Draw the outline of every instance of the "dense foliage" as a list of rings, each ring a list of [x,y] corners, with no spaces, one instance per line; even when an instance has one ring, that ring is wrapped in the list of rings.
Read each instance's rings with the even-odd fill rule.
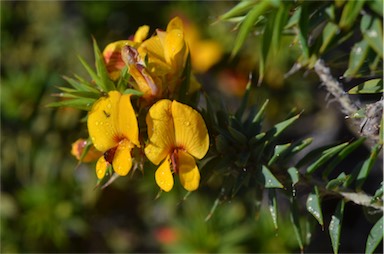
[[[1,252],[81,252],[297,252],[376,252],[381,248],[383,235],[382,101],[383,83],[383,5],[381,1],[293,1],[248,0],[239,2],[148,2],[52,2],[48,3],[18,2],[2,2],[2,93]],[[66,83],[59,79],[63,72]],[[350,241],[355,236],[361,241]]]

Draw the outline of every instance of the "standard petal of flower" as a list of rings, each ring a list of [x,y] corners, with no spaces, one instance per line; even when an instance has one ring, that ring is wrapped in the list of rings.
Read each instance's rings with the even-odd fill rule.
[[[179,172],[178,171],[180,181],[182,186],[187,190],[189,191],[193,191],[197,189],[199,185],[200,179],[200,174],[193,157],[187,153],[179,150],[178,154]]]
[[[149,26],[145,25],[144,25],[140,27],[139,27],[134,36],[134,42],[139,43],[140,43],[146,39],[148,35],[149,30]]]
[[[89,134],[96,149],[102,152],[104,152],[117,145],[118,140],[115,138],[118,138],[118,130],[116,129],[118,116],[118,105],[121,95],[118,91],[110,91],[106,97],[102,97],[97,101],[94,104],[90,112],[89,113],[87,122]]]
[[[96,174],[98,179],[103,179],[105,175],[109,163],[105,160],[104,156],[101,156],[98,160],[96,164]]]
[[[167,156],[174,147],[175,143],[175,135],[173,123],[171,109],[172,101],[164,99],[159,101],[152,106],[149,111],[146,118],[147,127],[148,131],[149,143],[145,149],[145,153],[148,159],[153,163],[157,165]]]
[[[183,21],[178,17],[173,18],[168,24],[167,27],[167,32],[175,29],[183,30]]]
[[[157,170],[156,169],[155,175],[155,179],[158,186],[163,190],[167,192],[168,192],[173,188],[174,182],[173,176],[171,171],[170,166],[171,163],[168,155],[167,157]]]
[[[112,163],[114,171],[120,176],[124,176],[128,174],[132,166],[131,149],[132,151],[133,145],[133,144],[128,141],[129,140],[123,139],[119,144],[115,152]]]
[[[195,110],[189,106],[183,104],[173,100],[172,105],[172,114],[174,122],[175,130],[176,143],[178,147],[182,147],[190,154],[198,159],[202,159],[208,151],[209,143],[209,138],[207,129],[204,121],[201,115]]]
[[[139,132],[138,125],[134,109],[133,108],[130,99],[131,95],[127,94],[121,96],[119,101],[118,108],[118,126],[117,128],[119,133],[120,133],[131,142],[137,146],[140,147],[139,138]]]
[[[162,42],[160,40],[159,36],[153,36],[147,40],[142,43],[138,49],[139,53],[144,59],[146,55],[147,57],[148,55],[148,61],[147,68],[150,72],[155,74],[157,76],[161,76],[166,74],[172,71],[172,67],[167,63],[165,61],[164,54],[164,50]]]

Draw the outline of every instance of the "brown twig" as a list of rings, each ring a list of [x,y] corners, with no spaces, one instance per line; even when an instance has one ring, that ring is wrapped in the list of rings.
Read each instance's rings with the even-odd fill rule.
[[[351,119],[354,132],[358,135],[363,136],[367,138],[367,142],[366,142],[369,147],[373,147],[379,140],[379,128],[382,117],[383,111],[383,98],[379,101],[365,106],[365,117],[363,118],[354,117],[357,112],[359,108],[356,104],[344,90],[341,83],[336,80],[332,75],[330,69],[325,65],[323,60],[319,59],[315,64],[314,69],[320,79],[324,84],[328,92],[333,95],[338,102],[341,107],[341,111],[346,114],[346,118]]]

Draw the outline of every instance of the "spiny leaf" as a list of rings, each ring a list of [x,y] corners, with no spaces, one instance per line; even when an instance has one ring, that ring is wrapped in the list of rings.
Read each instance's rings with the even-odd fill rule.
[[[73,87],[77,90],[80,91],[85,91],[97,93],[100,93],[100,91],[98,90],[93,86],[87,82],[78,78],[78,80],[76,80],[72,78],[64,76],[63,75],[63,79],[64,79]]]
[[[328,149],[323,152],[321,157],[313,163],[307,168],[307,173],[310,174],[314,173],[316,169],[317,169],[325,163],[331,158],[344,148],[344,147],[348,145],[348,142],[347,142],[345,143],[344,143],[334,147]]]
[[[54,102],[47,105],[49,107],[70,107],[88,111],[90,110],[93,104],[96,100],[95,99],[83,98],[79,98],[77,99],[70,99],[57,102]]]
[[[355,77],[355,76],[363,65],[368,55],[369,51],[369,46],[366,40],[362,40],[354,45],[350,54],[349,63],[348,68],[343,75],[345,77]]]
[[[295,184],[299,182],[299,174],[298,170],[294,167],[291,167],[287,170],[288,172],[292,182],[292,186],[293,188]]]
[[[300,8],[299,13],[299,21],[298,19],[299,32],[298,36],[303,52],[304,57],[307,59],[309,58],[308,37],[309,30],[308,25],[309,15],[307,3],[303,2],[303,4],[298,8]]]
[[[130,94],[132,95],[141,97],[143,94],[143,92],[133,89],[125,89],[123,93],[124,94]]]
[[[219,17],[220,20],[228,20],[228,19],[242,15],[243,15],[248,11],[256,4],[258,3],[258,0],[245,0],[247,1],[242,1],[240,2],[235,6],[227,12]]]
[[[364,161],[356,180],[356,186],[357,190],[361,190],[362,187],[365,181],[375,162],[380,150],[381,150],[382,147],[379,143],[372,148],[371,153],[368,159]]]
[[[280,158],[281,158],[284,152],[288,150],[291,146],[291,143],[287,143],[289,144],[277,145],[275,146],[274,150],[274,154],[270,160],[268,162],[268,166],[272,165],[274,163]]]
[[[348,1],[344,7],[342,13],[340,20],[339,25],[341,29],[346,30],[350,29],[354,24],[356,19],[360,12],[365,2],[364,0],[359,0],[361,1]]]
[[[64,92],[65,93],[61,93],[60,92],[59,97],[70,98],[92,98],[96,99],[100,98],[100,93],[98,92],[99,93],[85,91],[81,91],[69,88],[64,87],[60,87],[58,88]]]
[[[365,253],[369,254],[373,253],[383,238],[383,217],[381,217],[375,224],[372,228],[368,236],[366,244]]]
[[[269,100],[266,100],[263,104],[258,112],[254,117],[252,121],[252,123],[259,123],[262,119],[262,115],[263,117],[266,108],[269,102]]]
[[[340,238],[342,223],[343,218],[345,202],[343,198],[338,204],[336,209],[334,215],[332,215],[331,221],[329,225],[329,232],[332,244],[334,254],[338,253]]]
[[[276,190],[274,189],[270,189],[268,190],[269,204],[269,209],[272,219],[274,226],[276,230],[278,229],[277,212],[277,205]]]
[[[383,93],[383,80],[381,79],[374,79],[367,81],[360,84],[354,87],[347,92],[350,94],[374,94]]]
[[[252,28],[256,22],[259,17],[266,11],[270,8],[270,1],[263,0],[253,7],[247,14],[243,22],[241,23],[238,35],[236,36],[234,47],[231,54],[232,58],[237,54],[244,43]]]
[[[83,58],[79,56],[79,59],[83,66],[87,71],[91,78],[99,88],[101,91],[108,92],[108,91],[98,76],[92,69],[89,65]]]
[[[303,245],[302,232],[300,224],[298,208],[296,199],[292,197],[291,199],[290,216],[290,220],[293,226],[294,232],[299,245],[302,253],[303,249]]]
[[[324,226],[323,219],[322,211],[321,209],[319,193],[318,188],[316,185],[313,190],[308,196],[306,203],[307,210],[312,214],[322,227]]]
[[[319,51],[321,54],[325,52],[332,43],[331,42],[333,41],[337,34],[339,34],[340,30],[338,26],[335,24],[331,22],[328,22],[324,28],[323,32],[322,33],[322,38],[323,42],[319,50]]]
[[[276,178],[267,167],[263,165],[261,174],[262,173],[261,177],[262,177],[261,181],[264,183],[264,187],[267,188],[282,188],[284,187]]]
[[[337,156],[330,162],[326,168],[323,173],[323,177],[324,179],[328,177],[329,173],[347,156],[350,154],[362,144],[365,140],[365,139],[366,138],[362,137],[347,146],[343,148],[341,152],[337,154]]]
[[[382,59],[383,57],[383,42],[382,21],[378,18],[377,18],[372,15],[364,15],[361,20],[361,29],[364,38],[368,43],[375,51]]]
[[[114,83],[110,80],[103,56],[101,53],[99,48],[95,39],[93,38],[94,55],[95,59],[95,65],[98,77],[99,77],[99,87],[101,87],[107,92],[116,89]]]
[[[326,186],[326,189],[331,190],[336,190],[338,188],[348,180],[349,176],[342,172],[338,177],[329,181]]]
[[[268,134],[272,136],[272,139],[276,139],[282,132],[296,121],[300,116],[300,114],[297,115],[286,120],[275,125],[272,129],[268,131]]]
[[[380,186],[376,191],[373,197],[372,198],[371,203],[374,203],[383,198],[383,194],[384,190],[383,182],[381,182]]]

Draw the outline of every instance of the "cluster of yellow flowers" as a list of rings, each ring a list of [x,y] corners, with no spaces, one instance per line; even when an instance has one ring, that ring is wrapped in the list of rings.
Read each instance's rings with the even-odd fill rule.
[[[209,146],[209,137],[206,125],[201,115],[193,108],[176,100],[179,87],[184,78],[183,74],[190,52],[190,48],[184,34],[183,21],[177,17],[169,22],[166,31],[156,30],[156,34],[148,39],[149,26],[140,27],[131,40],[121,40],[107,45],[103,52],[105,63],[109,77],[113,81],[118,80],[122,74],[122,70],[126,67],[130,76],[129,86],[142,93],[139,104],[140,112],[144,109],[146,126],[148,136],[143,137],[140,132],[136,113],[132,103],[133,94],[123,94],[117,90],[106,93],[94,103],[88,114],[87,124],[90,137],[94,147],[82,161],[90,161],[89,157],[98,157],[96,165],[96,174],[99,179],[103,179],[107,171],[112,168],[117,175],[124,176],[129,173],[135,160],[134,156],[141,156],[131,152],[135,147],[141,149],[150,162],[159,166],[155,173],[155,181],[163,191],[170,191],[174,184],[173,174],[177,174],[183,187],[190,192],[199,188],[200,174],[195,159],[202,159],[207,153]],[[191,74],[187,93],[191,93],[199,89],[199,84]],[[78,157],[85,141],[79,141],[73,144],[72,153]]]

